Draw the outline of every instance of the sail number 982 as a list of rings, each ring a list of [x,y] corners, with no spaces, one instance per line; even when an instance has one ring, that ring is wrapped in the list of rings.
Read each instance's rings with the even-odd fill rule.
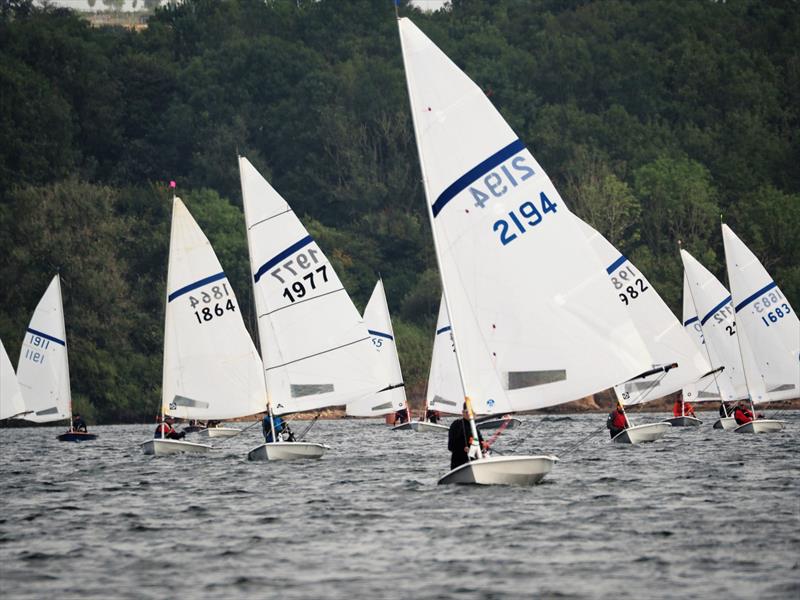
[[[502,245],[507,245],[521,235],[527,232],[529,228],[534,227],[542,222],[545,214],[557,212],[557,205],[549,200],[544,192],[540,192],[540,202],[541,210],[531,201],[523,202],[514,212],[513,210],[508,213],[508,220],[504,219],[497,220],[493,225],[493,231],[499,232],[499,240]]]

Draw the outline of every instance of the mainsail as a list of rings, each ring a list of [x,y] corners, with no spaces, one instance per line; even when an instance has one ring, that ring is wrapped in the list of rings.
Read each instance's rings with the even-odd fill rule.
[[[364,322],[325,255],[290,207],[245,157],[239,157],[239,163],[260,343],[272,413],[281,414],[312,410],[333,405],[343,405],[375,393],[386,385],[375,374],[373,344]]]
[[[533,409],[567,402],[599,391],[648,370],[651,358],[636,329],[607,280],[604,270],[547,175],[481,90],[407,18],[401,18],[399,25],[411,109],[442,282],[466,390],[477,413],[495,413]]]
[[[176,197],[173,202],[173,211],[170,244],[164,343],[162,412],[183,419],[219,420],[253,415],[266,409],[266,397],[260,359],[244,323],[234,292],[209,242],[181,200]]]
[[[21,389],[12,365],[1,339],[0,339],[0,420],[10,418],[21,414],[25,412],[25,407]]]
[[[682,391],[684,400],[688,402],[709,401],[720,401],[722,397],[733,397],[733,392],[728,379],[720,377],[719,367],[723,366],[719,361],[714,362],[709,346],[705,342],[695,306],[692,299],[687,278],[684,273],[683,280],[683,327],[695,345],[706,357],[713,371],[707,374],[697,381],[686,384]],[[725,385],[728,392],[720,395],[720,391]]]
[[[445,302],[443,297],[440,303],[433,346],[432,357],[426,393],[426,403],[428,408],[442,412],[460,415],[463,402],[463,393],[459,377],[452,332]]]
[[[69,375],[68,357],[60,281],[60,276],[55,275],[37,306],[27,329],[20,353],[17,370],[17,377],[22,393],[25,405],[25,410],[30,412],[22,417],[26,420],[40,423],[60,420],[70,418],[71,398]]]

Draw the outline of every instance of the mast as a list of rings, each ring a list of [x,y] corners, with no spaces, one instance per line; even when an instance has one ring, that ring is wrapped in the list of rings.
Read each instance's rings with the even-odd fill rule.
[[[263,354],[262,345],[260,341],[260,331],[255,283],[252,273],[253,258],[250,231],[247,221],[246,215],[247,211],[247,203],[244,199],[245,191],[244,184],[244,180],[241,167],[241,161],[242,157],[237,152],[237,161],[240,173],[240,181],[243,199],[243,209],[245,213],[245,220],[249,260],[251,267],[249,270],[251,273],[251,289],[253,296],[253,301],[256,308],[256,329],[255,334],[257,346],[262,359],[262,376],[264,380],[266,395],[266,406],[269,419],[273,444],[277,440],[271,405],[270,394],[266,376],[266,371],[263,364]]]
[[[421,174],[426,198],[425,202],[430,223],[436,258],[440,276],[444,301],[449,315],[451,330],[453,337],[454,350],[465,403],[468,411],[470,426],[472,437],[477,446],[477,454],[479,459],[484,457],[478,441],[478,433],[470,398],[467,392],[468,389],[459,351],[456,330],[457,330],[450,307],[445,279],[442,275],[442,263],[432,207],[430,200],[430,193],[420,137],[417,133],[415,140],[418,152]],[[419,130],[416,115],[413,105],[411,105],[411,114],[415,132]],[[402,54],[405,68],[406,58],[406,50],[403,40],[403,36],[399,33]],[[410,79],[406,75],[406,81],[409,94],[410,105],[413,97]],[[398,13],[398,32],[400,22]]]

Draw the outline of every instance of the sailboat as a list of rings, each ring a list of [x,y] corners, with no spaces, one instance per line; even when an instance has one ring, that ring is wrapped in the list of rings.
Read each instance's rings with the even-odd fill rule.
[[[72,407],[66,336],[60,278],[57,273],[53,278],[33,313],[22,344],[17,369],[17,376],[27,413],[21,417],[25,420],[40,423],[69,419],[69,430],[56,437],[61,441],[84,441],[97,439],[98,435],[72,430]]]
[[[668,395],[682,388],[684,384],[697,380],[711,369],[708,362],[689,337],[678,320],[643,273],[637,268],[629,258],[623,255],[601,234],[589,225],[576,217],[578,223],[596,254],[606,266],[605,270],[616,294],[635,324],[644,341],[653,360],[651,367],[648,371],[614,387],[619,403],[625,408],[639,405]],[[662,437],[671,426],[698,425],[701,421],[692,417],[684,416],[662,422],[630,426],[613,438],[613,442],[622,443],[652,442]]]
[[[256,414],[264,410],[266,398],[260,358],[245,325],[233,290],[208,240],[179,197],[174,197],[173,204],[166,300],[161,417],[169,416],[189,420],[224,420]],[[166,438],[161,430],[161,436],[144,442],[141,447],[145,455],[161,455],[179,453],[208,453],[210,445]]]
[[[396,346],[394,333],[383,283],[379,278],[365,309],[363,317],[376,357],[375,363],[379,378],[386,384],[377,393],[347,404],[346,409],[348,415],[361,417],[380,416],[403,410],[408,411],[404,382]]]
[[[463,403],[461,385],[455,353],[452,332],[444,298],[442,298],[439,307],[426,395],[426,409],[424,415],[430,409],[440,412],[460,415],[460,407]],[[506,429],[513,428],[521,424],[520,420],[509,415],[499,418],[494,415],[488,415],[478,418],[476,415],[476,426],[478,430],[491,429],[496,429],[502,426]],[[439,431],[447,428],[443,425],[429,424],[438,426]]]
[[[607,388],[648,369],[652,360],[639,334],[607,280],[603,269],[547,175],[479,88],[407,18],[399,18],[398,24],[412,115],[428,211],[447,312],[450,317],[458,371],[471,434],[468,453],[475,458],[443,475],[438,483],[534,484],[550,472],[558,457],[550,455],[522,456],[485,456],[478,443],[475,413],[498,414],[524,411],[567,402]]]
[[[373,344],[364,322],[325,255],[290,207],[245,157],[239,157],[239,164],[253,287],[267,396],[269,415],[282,415],[313,410],[360,401],[387,386],[376,374]],[[274,441],[257,446],[248,453],[250,460],[273,460],[321,457],[329,447],[319,443]]]
[[[683,278],[683,323],[684,329],[692,340],[698,350],[702,351],[713,369],[697,381],[687,383],[682,389],[682,399],[690,402],[721,402],[721,417],[712,425],[716,429],[733,429],[736,425],[733,416],[729,415],[720,390],[726,386],[727,378],[718,377],[724,369],[724,365],[713,363],[709,347],[705,342],[702,330],[686,276],[684,273]],[[734,393],[730,392],[724,395],[732,397]]]
[[[0,341],[0,421],[23,416],[26,411],[21,389],[15,372],[1,339]]]
[[[722,231],[728,277],[738,331],[737,336],[742,354],[745,377],[750,395],[752,409],[755,416],[755,405],[773,400],[797,398],[800,392],[800,321],[788,300],[757,258],[726,224],[722,224]],[[751,422],[736,427],[735,431],[741,433],[758,433],[783,430],[784,422],[772,419],[757,419]]]
[[[712,368],[723,369],[714,377],[719,397],[724,402],[732,402],[743,399],[749,396],[739,344],[737,339],[738,335],[730,294],[714,275],[685,250],[681,249],[680,254],[684,269],[685,284],[684,297],[690,298],[694,309],[695,317],[687,319],[684,324],[687,329],[699,323],[703,344]],[[731,415],[716,422],[714,428],[731,429],[736,425]]]

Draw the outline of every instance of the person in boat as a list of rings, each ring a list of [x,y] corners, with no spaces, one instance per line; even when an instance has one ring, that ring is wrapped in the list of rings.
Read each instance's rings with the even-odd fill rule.
[[[754,416],[752,412],[745,403],[740,402],[736,406],[733,412],[733,415],[737,425],[742,425],[751,422],[756,419],[763,418],[763,414],[758,414]]]
[[[469,418],[469,412],[465,402],[462,411],[462,418],[454,421],[450,426],[448,434],[448,449],[451,453],[451,461],[450,466],[451,470],[456,468],[461,465],[469,462],[469,451],[473,441]],[[480,430],[478,430],[478,442],[484,451],[489,449],[482,437]]]
[[[77,413],[73,415],[72,428],[72,432],[78,432],[87,433],[87,426],[80,414]]]
[[[408,421],[408,413],[406,408],[398,410],[395,414],[395,425],[404,423]]]
[[[629,427],[629,423],[626,417],[622,406],[620,402],[617,402],[615,409],[608,415],[606,427],[610,430],[610,435],[612,439],[617,435]]]
[[[277,441],[283,441],[294,442],[295,438],[287,422],[277,415],[273,415],[272,418],[276,435]],[[266,414],[262,421],[262,430],[266,443],[273,443],[272,432],[272,428],[270,424],[270,415]]]
[[[673,406],[673,413],[674,417],[679,417],[683,416],[692,417],[696,417],[695,412],[693,407],[690,403],[686,402],[682,402],[682,398],[677,398]]]
[[[174,420],[171,416],[167,416],[157,427],[153,437],[158,439],[162,438],[171,439],[183,439],[186,435],[184,431],[178,432],[173,428]]]
[[[435,424],[439,422],[440,418],[440,413],[436,410],[428,409],[426,413],[426,420],[431,423]]]
[[[206,428],[209,429],[218,427],[219,423],[219,421],[215,420],[208,420],[206,424]]]

